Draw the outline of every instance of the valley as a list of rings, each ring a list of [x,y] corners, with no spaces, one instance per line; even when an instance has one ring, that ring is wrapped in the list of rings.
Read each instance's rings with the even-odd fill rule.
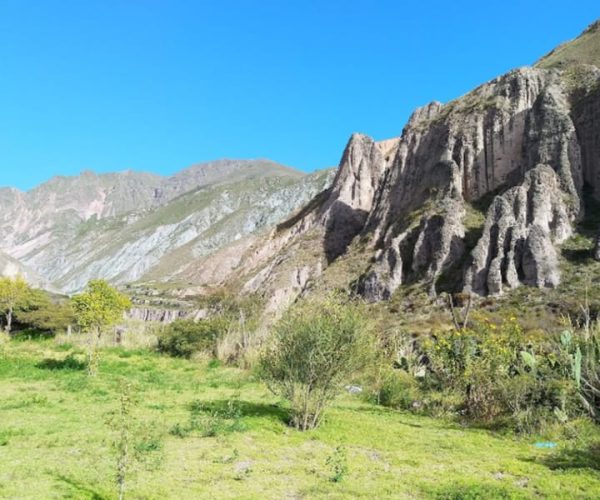
[[[529,66],[512,69],[447,102],[433,101],[414,110],[398,136],[379,140],[358,131],[350,136],[337,167],[303,172],[267,159],[226,159],[196,164],[170,176],[134,171],[57,176],[29,190],[0,188],[0,498],[291,498],[454,498],[600,498],[600,20],[594,23]],[[253,127],[267,126],[261,112],[248,117]],[[320,142],[330,135],[326,122],[315,126]],[[301,113],[277,125],[286,130]],[[236,89],[252,82],[236,77]],[[294,148],[309,147],[294,136]]]

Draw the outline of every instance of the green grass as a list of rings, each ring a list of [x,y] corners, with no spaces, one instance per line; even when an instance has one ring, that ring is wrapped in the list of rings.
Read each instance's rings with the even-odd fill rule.
[[[538,438],[496,434],[486,430],[465,428],[455,423],[384,409],[345,394],[329,412],[322,428],[304,434],[286,426],[287,411],[250,373],[214,363],[200,363],[163,357],[141,350],[103,349],[99,375],[92,379],[71,360],[61,367],[60,359],[82,357],[84,353],[66,351],[51,341],[9,343],[0,362],[0,497],[9,498],[115,498],[116,457],[112,445],[118,431],[114,423],[119,403],[119,380],[125,376],[133,385],[135,395],[132,454],[137,458],[128,478],[128,498],[386,498],[515,498],[548,497],[591,498],[600,496],[600,465],[597,444],[600,432],[590,424],[573,427],[576,438],[560,438],[558,450],[539,450],[532,445]],[[341,445],[348,469],[338,482],[331,462]]]

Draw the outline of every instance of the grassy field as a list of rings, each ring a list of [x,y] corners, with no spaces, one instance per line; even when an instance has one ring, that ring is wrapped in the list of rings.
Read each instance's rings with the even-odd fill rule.
[[[0,363],[0,497],[9,498],[117,498],[115,442],[120,430],[117,417],[123,378],[131,382],[134,403],[130,424],[131,446],[126,498],[454,498],[600,498],[600,431],[591,424],[579,421],[558,436],[516,436],[463,427],[458,423],[383,409],[348,394],[340,398],[329,412],[322,428],[304,434],[286,426],[286,409],[250,373],[212,363],[166,358],[145,350],[103,349],[99,373],[94,379],[86,376],[83,353],[71,346],[49,341],[14,341],[4,346]],[[538,449],[534,442],[550,438],[558,440],[557,449]]]

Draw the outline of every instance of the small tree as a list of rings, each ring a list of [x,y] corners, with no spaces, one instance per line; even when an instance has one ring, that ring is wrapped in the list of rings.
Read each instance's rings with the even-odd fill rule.
[[[324,410],[341,391],[350,378],[365,366],[372,356],[373,350],[372,336],[368,333],[365,322],[358,307],[333,298],[321,303],[306,303],[290,310],[275,326],[273,341],[261,357],[261,372],[264,380],[274,393],[290,401],[292,409],[291,424],[302,431],[317,427],[321,423]]]
[[[14,310],[24,302],[25,302],[31,291],[29,286],[23,277],[19,275],[13,278],[9,277],[4,277],[0,278],[0,308],[5,316],[6,320],[6,325],[5,330],[7,334],[11,334]]]
[[[115,443],[115,447],[117,454],[117,468],[116,481],[118,489],[118,496],[119,500],[123,500],[125,496],[126,484],[128,470],[130,463],[131,428],[133,400],[132,397],[132,384],[125,380],[121,380],[120,387],[120,403],[117,424],[119,434]]]
[[[42,334],[54,334],[59,331],[67,331],[69,326],[74,323],[73,310],[70,302],[57,297],[54,297],[47,292],[42,290],[31,290],[27,297],[14,311],[14,319],[23,327],[34,330]]]
[[[89,375],[95,375],[97,367],[97,357],[96,346],[103,330],[117,323],[131,306],[130,299],[111,286],[105,280],[92,280],[84,292],[71,298],[73,309],[77,323],[89,335],[88,346],[88,371]]]

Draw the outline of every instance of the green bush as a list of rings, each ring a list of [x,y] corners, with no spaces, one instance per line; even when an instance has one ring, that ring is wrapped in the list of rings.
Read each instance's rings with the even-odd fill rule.
[[[47,330],[41,330],[33,328],[28,328],[21,330],[19,330],[12,334],[12,339],[20,341],[41,340],[48,339],[54,337],[55,332]]]
[[[170,434],[183,439],[193,433],[201,435],[203,437],[214,437],[225,434],[236,432],[243,432],[247,430],[247,426],[243,419],[242,405],[238,399],[230,399],[223,404],[220,402],[215,403],[200,401],[192,402],[190,406],[190,415],[189,422],[185,424],[178,423],[169,430]]]
[[[600,322],[594,322],[577,331],[566,330],[561,334],[560,345],[570,354],[571,368],[571,373],[577,387],[580,396],[586,410],[595,420],[600,422]]]
[[[494,499],[498,500],[507,499],[528,498],[511,486],[482,481],[480,482],[475,480],[472,482],[453,482],[439,485],[432,491],[427,491],[427,497],[442,500],[475,500]]]
[[[421,395],[419,389],[417,380],[410,374],[402,370],[392,370],[385,375],[377,396],[379,403],[383,406],[398,409],[408,409],[419,408],[421,404]]]
[[[322,302],[306,302],[294,307],[276,324],[272,341],[261,357],[259,371],[272,392],[290,401],[292,413],[291,424],[302,431],[317,427],[322,420],[324,410],[357,372],[364,368],[371,358],[373,342],[363,315],[358,307],[335,298],[330,298]]]
[[[213,318],[196,322],[192,320],[177,320],[169,325],[159,334],[158,343],[158,350],[163,353],[176,357],[183,357],[188,358],[197,353],[203,353],[214,355],[218,340],[227,330],[227,322],[220,318]]]
[[[449,389],[431,390],[430,388],[424,395],[422,410],[424,412],[435,417],[452,418],[461,412],[464,405],[464,395],[458,391]]]
[[[347,459],[346,450],[343,446],[338,446],[331,455],[327,458],[326,464],[330,469],[331,473],[329,478],[331,482],[338,483],[342,481],[349,471],[348,463]]]
[[[507,424],[519,431],[527,432],[539,430],[549,423],[563,422],[580,413],[581,406],[577,397],[576,385],[572,375],[572,356],[556,342],[553,336],[525,333],[514,317],[499,323],[483,320],[476,322],[472,329],[439,333],[422,342],[422,348],[429,362],[426,384],[431,392],[461,395],[462,400],[457,408],[458,412],[471,420],[489,424]]]

